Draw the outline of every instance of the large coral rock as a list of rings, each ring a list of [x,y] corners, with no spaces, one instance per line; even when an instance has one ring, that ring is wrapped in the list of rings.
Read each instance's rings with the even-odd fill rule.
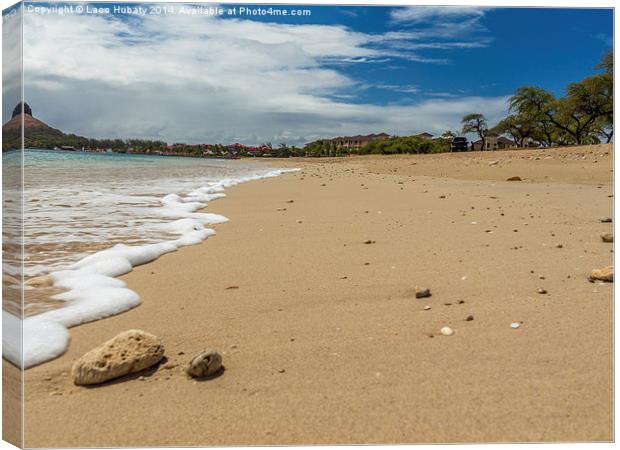
[[[74,363],[72,370],[73,382],[78,385],[88,385],[97,384],[129,374],[141,371],[158,363],[164,355],[164,346],[162,341],[153,335],[140,330],[130,330],[120,333],[115,337],[86,353]]]

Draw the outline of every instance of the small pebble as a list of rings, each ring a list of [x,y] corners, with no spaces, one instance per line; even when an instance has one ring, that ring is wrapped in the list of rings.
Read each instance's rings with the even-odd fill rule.
[[[613,234],[611,233],[602,233],[601,236],[601,240],[606,243],[613,243],[614,239],[613,238]]]
[[[537,291],[540,294],[546,294],[547,292],[547,290],[541,287],[539,287]]]
[[[465,320],[468,321],[473,321],[474,319],[473,315],[468,315]]]
[[[427,305],[422,309],[426,310],[430,310],[432,308],[428,305]]]
[[[213,375],[219,372],[222,368],[222,357],[216,350],[208,350],[198,354],[192,358],[185,370],[188,375],[192,377],[205,377]]]
[[[516,322],[514,322],[510,324],[511,328],[516,329],[520,328],[520,323]]]
[[[454,331],[452,328],[445,326],[446,327],[442,327],[440,331],[442,335],[446,336],[450,336],[454,335]]]
[[[610,223],[612,222],[612,218],[610,217],[601,217],[600,220],[601,223]]]

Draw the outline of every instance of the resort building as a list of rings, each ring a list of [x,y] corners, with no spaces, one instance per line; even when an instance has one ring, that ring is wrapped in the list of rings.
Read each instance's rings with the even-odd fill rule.
[[[424,139],[428,139],[429,140],[433,138],[433,135],[427,132],[424,132],[417,135],[416,136]]]
[[[497,137],[487,137],[485,143],[485,149],[482,148],[482,140],[479,140],[472,142],[472,150],[494,150],[510,148],[516,148],[517,146],[514,141],[503,136]]]
[[[336,147],[352,149],[358,149],[362,147],[373,141],[382,139],[386,139],[390,137],[387,133],[380,133],[378,134],[371,134],[363,136],[362,135],[352,136],[339,137],[331,139],[326,140],[323,142],[329,142],[336,146]]]

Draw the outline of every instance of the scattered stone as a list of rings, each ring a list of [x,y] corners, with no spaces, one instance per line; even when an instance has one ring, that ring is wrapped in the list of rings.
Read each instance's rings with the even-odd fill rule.
[[[289,200],[285,203],[294,203],[294,200]]]
[[[301,224],[302,224],[302,220],[298,219],[296,222],[296,223]]]
[[[432,295],[430,289],[426,288],[417,289],[416,287],[416,291],[415,295],[417,299],[429,297]]]
[[[216,374],[222,370],[222,357],[216,350],[207,350],[198,354],[192,358],[185,370],[188,375],[195,378],[208,377]]]
[[[601,217],[600,220],[601,223],[611,223],[613,218],[609,217],[604,216],[606,217]]]
[[[520,323],[516,322],[514,322],[510,324],[511,328],[516,329],[520,328]]]
[[[130,330],[121,333],[110,340],[93,349],[85,354],[74,363],[72,370],[73,381],[77,385],[88,385],[97,384],[129,374],[138,372],[157,364],[162,358],[164,354],[164,346],[162,341],[153,335],[140,330]]]
[[[490,164],[488,165],[492,166],[496,165],[500,162],[497,160],[495,160],[488,163]]]
[[[440,195],[439,197],[440,199],[444,199],[447,197],[444,195]]]
[[[427,305],[422,309],[426,310],[430,310],[432,308],[428,305]]]
[[[288,209],[286,208],[277,208],[276,211],[285,211]]]
[[[285,373],[285,369],[280,369],[279,368],[278,373]]]
[[[447,336],[451,336],[455,333],[453,329],[447,326],[443,326],[440,331],[442,335]]]
[[[376,241],[372,240],[368,240],[364,241],[364,245],[365,244],[367,245],[376,243]]]
[[[555,247],[560,249],[563,248],[563,244],[559,243],[558,242],[555,246]]]
[[[597,280],[607,282],[614,282],[614,270],[613,266],[608,266],[601,269],[593,269],[589,276],[589,281],[593,282]]]
[[[473,315],[468,315],[465,320],[468,321],[473,321],[474,319]]]
[[[601,240],[605,243],[613,243],[614,240],[613,235],[612,233],[602,233],[601,236]]]
[[[507,181],[522,181],[522,179],[518,176],[514,176],[507,178]]]
[[[239,289],[239,286],[235,285],[231,285],[231,286],[226,287],[226,290],[230,290]]]
[[[538,293],[541,294],[547,294],[547,290],[541,287],[540,286],[537,290]]]
[[[460,300],[459,299],[458,304],[463,304],[466,302],[464,300]]]

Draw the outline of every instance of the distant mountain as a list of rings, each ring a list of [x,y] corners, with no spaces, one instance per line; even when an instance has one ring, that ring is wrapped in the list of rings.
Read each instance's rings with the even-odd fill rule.
[[[4,124],[2,128],[3,135],[2,144],[3,151],[20,148],[21,146],[21,126],[23,117],[25,144],[26,147],[45,148],[50,148],[63,142],[68,136],[60,130],[53,128],[32,116],[32,110],[27,103],[19,103],[14,109],[11,120]]]

